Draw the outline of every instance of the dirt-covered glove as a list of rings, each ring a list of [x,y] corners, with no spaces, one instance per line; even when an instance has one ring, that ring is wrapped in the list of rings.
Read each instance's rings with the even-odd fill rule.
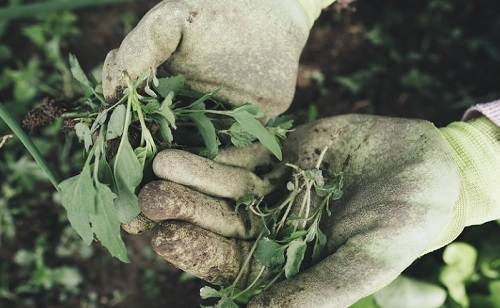
[[[257,0],[234,0],[230,1],[216,0],[165,0],[150,10],[126,37],[119,48],[111,51],[106,58],[103,70],[103,92],[107,101],[117,101],[126,85],[124,73],[135,79],[149,69],[156,70],[159,76],[181,74],[185,76],[192,89],[207,94],[222,85],[218,98],[231,105],[239,105],[243,103],[259,103],[269,119],[282,113],[288,108],[294,95],[299,58],[308,37],[310,28],[322,9],[333,1],[311,1],[299,0],[279,1]]]
[[[417,258],[449,243],[459,235],[464,227],[500,218],[500,129],[484,117],[466,122],[457,122],[439,130],[428,121],[390,118],[365,115],[347,115],[322,120],[300,127],[288,137],[284,145],[284,160],[270,168],[259,169],[272,171],[259,176],[252,172],[258,165],[270,163],[268,154],[256,144],[250,149],[232,149],[221,154],[216,162],[179,151],[166,151],[159,154],[154,163],[156,175],[166,180],[152,182],[141,191],[140,202],[144,215],[155,221],[164,221],[155,226],[152,244],[155,251],[176,266],[212,283],[227,284],[232,282],[252,245],[251,239],[258,233],[259,221],[243,210],[234,212],[234,199],[250,193],[260,195],[270,193],[284,175],[282,164],[289,161],[303,169],[313,169],[323,148],[330,142],[333,134],[339,134],[326,153],[321,168],[344,172],[344,196],[331,205],[332,216],[323,215],[322,227],[327,237],[328,256],[315,265],[257,295],[248,307],[346,307],[388,284]],[[250,270],[242,276],[244,283],[249,283],[262,267],[253,260]],[[147,228],[142,223],[135,231]]]

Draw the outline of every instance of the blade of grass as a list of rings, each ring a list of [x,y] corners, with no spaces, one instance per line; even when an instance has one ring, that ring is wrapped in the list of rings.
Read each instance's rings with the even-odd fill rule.
[[[81,0],[79,1],[57,1],[37,3],[21,5],[14,5],[0,9],[0,20],[5,21],[11,20],[24,17],[39,16],[42,14],[47,14],[62,10],[71,10],[91,6],[101,6],[118,3],[131,2],[134,0]]]
[[[53,171],[49,166],[41,154],[38,149],[34,144],[31,139],[24,131],[14,120],[5,108],[1,102],[0,105],[0,117],[20,140],[38,164],[47,175],[49,179],[58,192],[59,190],[59,181]]]

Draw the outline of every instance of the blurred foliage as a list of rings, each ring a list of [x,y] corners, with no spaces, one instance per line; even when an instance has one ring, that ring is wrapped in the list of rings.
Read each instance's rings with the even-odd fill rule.
[[[337,60],[354,63],[344,66],[338,65],[329,70],[327,65],[324,69],[325,79],[324,86],[330,88],[330,97],[343,100],[358,101],[368,101],[360,111],[387,115],[426,118],[443,125],[457,118],[465,108],[475,103],[489,101],[500,97],[498,71],[500,67],[500,21],[497,10],[491,9],[491,4],[487,0],[469,1],[465,0],[389,1],[375,0],[371,1],[358,1],[355,9],[348,13],[339,16],[335,10],[320,19],[321,26],[325,29],[345,28],[347,34],[337,33],[338,37],[351,36],[358,49],[342,43],[333,44],[332,54],[339,53]]]
[[[370,101],[358,111],[404,116],[422,116],[433,110],[432,118],[445,123],[448,118],[442,113],[458,114],[470,104],[500,97],[498,72],[500,67],[500,19],[489,1],[441,0],[417,1],[359,1],[357,11],[342,15],[344,20],[326,12],[320,22],[324,29],[333,29],[340,24],[362,23],[363,52],[352,65],[346,65],[335,76],[320,68],[310,75],[320,96],[331,95],[333,89],[348,101]],[[45,176],[15,138],[7,141],[0,151],[0,306],[12,307],[63,306],[85,305],[89,307],[118,305],[127,299],[126,291],[114,286],[92,286],[88,281],[100,272],[117,267],[110,259],[99,258],[99,247],[83,245],[68,223],[58,198]],[[397,280],[387,288],[358,302],[354,307],[411,307],[410,302],[419,300],[418,307],[500,307],[500,224],[493,223],[467,228],[454,244],[419,259]],[[67,50],[79,38],[78,15],[75,11],[57,10],[43,14],[37,14],[13,20],[0,19],[0,100],[19,121],[31,109],[39,106],[45,96],[68,100],[78,91],[68,73]],[[64,123],[59,119],[43,129],[32,132],[31,137],[62,178],[74,174],[82,167],[81,154],[73,150],[74,137],[62,135]],[[162,294],[162,285],[167,283],[161,273],[147,267],[138,276],[144,297],[154,299]],[[143,262],[158,267],[164,263],[147,246],[139,255]],[[31,3],[50,3],[52,7],[65,0],[38,1],[10,0],[0,9]],[[125,32],[129,31],[139,18],[129,12],[121,17]],[[313,120],[323,113],[318,104],[310,104],[306,117]],[[401,110],[387,110],[384,101],[401,101]],[[0,120],[0,137],[10,133]]]

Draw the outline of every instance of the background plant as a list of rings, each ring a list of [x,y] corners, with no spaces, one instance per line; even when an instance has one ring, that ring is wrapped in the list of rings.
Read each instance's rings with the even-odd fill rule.
[[[349,9],[342,12],[326,11],[313,29],[301,61],[301,71],[293,113],[305,118],[352,112],[360,112],[429,119],[441,126],[459,119],[466,106],[481,101],[499,97],[498,84],[500,37],[498,13],[489,1],[444,0],[420,1],[357,1],[356,10]],[[182,275],[155,255],[147,245],[147,237],[125,237],[129,255],[134,262],[126,265],[114,260],[98,245],[85,246],[69,225],[58,196],[17,139],[10,139],[0,150],[0,306],[38,307],[42,306],[101,307],[136,305],[182,307],[198,305],[199,289],[203,284],[195,279],[180,283],[177,279]],[[52,29],[58,34],[59,54],[68,67],[67,54],[72,52],[77,54],[86,72],[90,72],[102,62],[107,51],[117,46],[124,33],[125,22],[120,20],[122,13],[134,14],[136,19],[157,1],[142,1],[138,4],[121,4],[104,7],[99,5],[81,10],[41,12],[40,8],[62,7],[62,3],[84,2],[55,0],[43,1],[8,0],[0,8],[2,13],[12,5],[39,4],[36,16],[32,13],[15,19],[0,18],[0,99],[19,122],[28,111],[41,105],[45,96],[63,97],[63,75],[58,67],[46,54],[46,47],[38,47],[21,29],[35,25],[40,27],[61,26],[63,21],[47,23],[51,15],[64,15],[65,29]],[[464,286],[471,307],[498,307],[499,224],[495,222],[466,229],[458,240],[472,245],[478,254],[472,274],[458,284]],[[45,127],[34,130],[29,134],[59,176],[63,178],[79,173],[82,166],[82,153],[75,135],[63,135],[64,120],[56,120]],[[65,290],[64,286],[54,282],[51,288],[32,287],[30,292],[20,292],[24,285],[32,285],[31,278],[35,263],[14,263],[18,250],[34,254],[42,245],[43,266],[50,269],[66,266],[77,269],[82,278],[76,293]],[[437,286],[447,294],[443,307],[460,307],[440,277],[442,271],[448,264],[443,261],[443,249],[417,260],[405,273],[406,277]],[[356,93],[338,81],[338,77],[348,78],[359,89]],[[381,296],[370,296],[363,302],[367,305],[381,305]],[[408,288],[398,291],[404,302],[414,288]],[[115,38],[112,46],[106,45],[111,36],[102,29],[112,29]],[[50,31],[43,32],[45,45],[54,40]],[[0,137],[11,133],[0,120]],[[77,83],[73,83],[73,94],[81,94]],[[113,27],[106,26],[115,16],[118,21]],[[78,52],[88,54],[86,58],[79,57]],[[58,297],[63,293],[67,295],[64,301]]]

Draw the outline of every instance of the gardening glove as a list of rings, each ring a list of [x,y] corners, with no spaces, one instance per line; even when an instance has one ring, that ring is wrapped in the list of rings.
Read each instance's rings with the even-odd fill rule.
[[[313,23],[319,15],[321,8],[335,1],[322,1],[298,0],[278,1],[258,0],[250,1],[236,0],[230,1],[214,0],[210,1],[196,0],[183,1],[177,0],[168,0],[160,3],[150,10],[126,37],[119,48],[111,51],[106,57],[103,69],[103,91],[107,102],[113,102],[122,96],[122,91],[126,88],[125,73],[134,80],[150,68],[160,76],[183,74],[193,90],[207,94],[222,85],[223,87],[216,98],[233,106],[248,103],[261,104],[263,112],[270,118],[282,113],[288,108],[294,95],[299,58]]]
[[[330,205],[332,216],[323,215],[322,228],[326,234],[328,256],[315,265],[257,295],[248,307],[346,307],[390,283],[417,258],[451,242],[460,234],[464,227],[500,218],[500,128],[484,117],[465,122],[452,123],[446,128],[436,129],[431,122],[364,115],[346,115],[321,120],[298,128],[285,141],[283,163],[272,162],[269,153],[257,144],[247,148],[233,149],[223,152],[213,161],[183,151],[169,150],[159,153],[154,162],[154,171],[162,180],[145,185],[139,196],[143,222],[135,222],[135,233],[154,226],[152,245],[155,251],[176,266],[214,284],[231,284],[253,244],[251,240],[259,233],[259,218],[242,209],[236,213],[233,200],[248,194],[265,195],[289,180],[284,163],[290,162],[305,170],[314,169],[323,148],[333,141],[323,157],[321,168],[344,173],[344,196]],[[250,269],[242,274],[242,285],[250,283],[262,267],[252,259]]]

